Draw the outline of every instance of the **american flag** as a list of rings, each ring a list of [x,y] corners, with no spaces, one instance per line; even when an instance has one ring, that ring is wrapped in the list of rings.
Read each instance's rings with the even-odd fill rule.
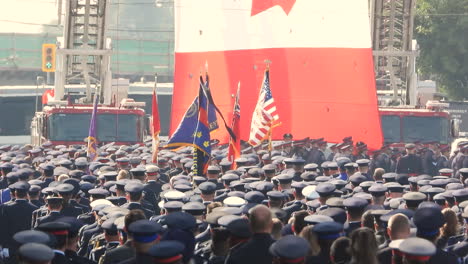
[[[257,103],[253,114],[249,139],[249,143],[254,147],[260,144],[263,140],[267,138],[270,131],[272,127],[279,123],[279,117],[274,99],[272,95],[270,87],[269,74],[269,70],[265,70],[264,78]]]

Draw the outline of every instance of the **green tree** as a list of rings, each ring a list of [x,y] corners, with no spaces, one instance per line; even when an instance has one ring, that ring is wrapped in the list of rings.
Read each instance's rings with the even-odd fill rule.
[[[421,52],[418,61],[418,71],[421,76],[430,77],[438,82],[439,87],[446,91],[451,98],[458,99],[468,98],[468,0],[418,0],[415,21],[415,37],[419,44]]]

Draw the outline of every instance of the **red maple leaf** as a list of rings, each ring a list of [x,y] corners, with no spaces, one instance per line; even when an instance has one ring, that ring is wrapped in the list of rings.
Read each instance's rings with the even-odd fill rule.
[[[297,0],[252,0],[252,3],[251,16],[253,16],[266,10],[277,5],[281,7],[287,15],[288,15],[294,5],[296,1]]]

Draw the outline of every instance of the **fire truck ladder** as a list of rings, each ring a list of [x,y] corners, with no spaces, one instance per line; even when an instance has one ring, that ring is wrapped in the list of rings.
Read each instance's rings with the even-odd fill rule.
[[[100,85],[102,90],[108,90],[111,83],[110,58],[111,53],[110,40],[105,38],[106,15],[108,12],[108,5],[107,0],[67,0],[65,3],[65,14],[63,40],[59,41],[60,46],[57,50],[57,67],[55,85],[55,96],[54,100],[62,100],[64,96],[65,85],[72,84],[86,84],[86,93],[85,102],[91,102],[91,85]]]
[[[411,90],[416,88],[414,63],[417,55],[417,48],[413,43],[413,25],[416,0],[370,0],[370,13],[371,17],[373,50],[377,90],[388,90],[393,91],[393,100],[397,101],[401,104],[410,104],[410,94]]]

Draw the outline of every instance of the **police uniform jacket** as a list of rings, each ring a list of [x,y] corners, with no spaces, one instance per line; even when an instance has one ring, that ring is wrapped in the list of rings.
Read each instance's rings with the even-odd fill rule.
[[[348,228],[346,231],[346,235],[349,236],[352,232],[353,231],[361,227],[361,222],[358,222],[354,221],[352,222],[348,222],[349,227]]]
[[[76,252],[70,250],[66,250],[65,252],[65,256],[74,264],[95,264],[97,263],[91,260],[80,256],[78,256]]]
[[[6,177],[2,177],[0,181],[0,189],[4,189],[8,187],[8,182]]]
[[[73,206],[80,209],[83,213],[86,213],[90,211],[90,207],[83,204],[79,203],[75,200],[70,200],[69,202],[70,206]]]
[[[209,227],[208,226],[205,230],[198,234],[195,238],[195,242],[198,243],[202,243],[211,239],[211,232]]]
[[[455,157],[452,162],[452,168],[454,171],[458,171],[459,169],[463,168],[463,163],[467,156],[461,153],[458,153]]]
[[[437,156],[435,163],[436,161],[436,170],[439,171],[441,169],[445,168],[449,168],[450,166],[449,167],[449,162],[447,158],[448,157],[446,157],[442,155],[438,157]]]
[[[134,264],[149,263],[153,263],[153,259],[150,255],[144,254],[138,253],[140,254],[136,254],[136,256],[129,259],[125,260],[121,262],[118,263],[120,264]]]
[[[400,173],[411,174],[419,175],[423,173],[422,166],[422,161],[420,157],[414,154],[409,154],[411,155],[406,155],[400,158],[400,159],[397,164],[397,166],[396,173]]]
[[[303,203],[302,205],[302,201],[296,200],[289,202],[282,208],[287,213],[289,217],[291,216],[293,212],[301,210]]]
[[[55,255],[51,262],[51,264],[72,264],[72,262],[63,254],[55,252]]]
[[[90,254],[90,259],[96,262],[99,262],[102,256],[109,250],[116,248],[119,244],[118,240],[113,242],[109,242],[105,245],[99,247],[92,250]]]
[[[144,189],[143,190],[145,194],[144,199],[150,203],[152,205],[154,205],[158,203],[159,201],[158,202],[159,193],[160,195],[162,189],[162,185],[159,182],[155,181],[150,181],[144,185]]]
[[[43,180],[43,183],[40,184],[41,189],[43,189],[49,186],[50,183],[54,181],[54,178],[52,177],[42,177],[39,179]]]
[[[84,212],[82,209],[71,204],[68,204],[62,208],[61,212],[63,216],[73,217],[75,218],[84,213]]]
[[[153,212],[148,209],[144,207],[139,203],[134,202],[130,202],[120,206],[123,208],[130,210],[140,209],[141,210],[145,213],[147,219],[150,219],[154,214]]]
[[[45,205],[46,204],[42,201],[40,200],[32,200],[29,202],[39,208]]]
[[[88,208],[90,208],[90,201],[89,199],[85,197],[81,197],[80,199],[79,197],[79,201],[78,204],[82,205]]]
[[[377,168],[383,168],[386,172],[390,172],[391,166],[391,158],[385,153],[380,153],[372,162],[372,170],[374,170]]]
[[[377,257],[380,264],[392,264],[392,250],[390,247],[386,247],[382,249],[380,249],[377,253]]]
[[[103,255],[99,261],[99,264],[115,264],[132,258],[135,257],[135,252],[134,248],[131,247],[131,242],[129,239],[125,244],[109,250]]]
[[[102,232],[102,228],[98,225],[96,223],[96,226],[87,230],[84,231],[80,241],[80,247],[78,253],[78,255],[85,257],[87,257],[89,252],[89,242],[93,235]]]
[[[449,253],[439,248],[437,248],[436,254],[429,259],[428,264],[438,264],[442,263],[447,264],[457,264],[459,263],[458,259],[459,260],[457,256],[451,253]]]
[[[32,214],[32,218],[31,225],[32,227],[36,227],[37,225],[37,220],[41,217],[46,216],[48,214],[48,210],[45,206],[45,205],[35,210]]]
[[[37,218],[36,226],[40,226],[38,225],[45,223],[52,222],[64,216],[63,215],[61,212],[51,211],[53,212],[49,212],[51,213],[45,216]]]
[[[434,153],[431,149],[427,149],[424,154],[422,158],[422,165],[424,174],[430,175],[433,176],[437,175],[436,165],[435,164],[436,162],[434,158]]]
[[[305,158],[304,159],[306,160],[306,164],[310,163],[321,164],[326,161],[325,156],[325,155],[322,150],[315,148],[308,152]]]
[[[38,208],[26,200],[21,199],[7,204],[3,204],[0,208],[0,243],[3,247],[7,248],[11,248],[14,244],[12,237],[16,233],[24,230],[31,229],[31,222],[32,216],[32,212]]]
[[[463,258],[467,256],[468,256],[468,237],[467,239],[448,248],[448,251],[452,253],[457,255],[459,257]]]
[[[168,171],[168,175],[171,177],[175,176],[183,172],[183,170],[182,169],[177,167],[178,168],[175,168],[171,170]]]
[[[264,233],[258,233],[253,235],[251,239],[247,242],[242,244],[238,247],[236,249],[232,249],[229,257],[226,262],[227,263],[237,264],[238,263],[242,264],[249,263],[272,263],[273,257],[269,253],[269,248],[275,241],[270,234]]]

